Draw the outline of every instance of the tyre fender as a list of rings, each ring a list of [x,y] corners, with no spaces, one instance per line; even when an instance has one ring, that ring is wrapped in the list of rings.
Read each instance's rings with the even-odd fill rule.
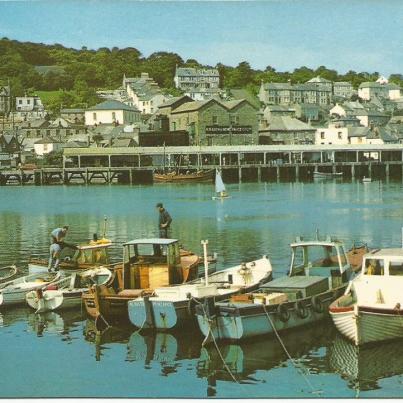
[[[287,307],[284,303],[282,303],[278,305],[277,309],[277,313],[281,321],[285,323],[286,322],[290,319],[290,313]]]
[[[298,317],[303,319],[308,317],[309,313],[309,311],[308,309],[302,301],[296,301],[295,306],[295,310],[297,314]]]
[[[317,296],[313,296],[311,302],[313,310],[317,313],[322,313],[324,309],[323,303],[322,303],[321,299]]]

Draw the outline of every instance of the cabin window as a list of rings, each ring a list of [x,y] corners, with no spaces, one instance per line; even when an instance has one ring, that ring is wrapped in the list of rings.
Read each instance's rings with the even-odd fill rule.
[[[383,275],[384,273],[384,260],[382,259],[366,259],[365,263],[364,274],[369,275]]]
[[[391,261],[389,267],[389,275],[396,275],[400,276],[403,275],[403,261]]]

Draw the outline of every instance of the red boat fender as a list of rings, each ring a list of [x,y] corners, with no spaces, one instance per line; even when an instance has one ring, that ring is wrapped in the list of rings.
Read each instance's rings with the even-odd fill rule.
[[[47,290],[56,290],[58,289],[57,285],[56,285],[51,284],[47,286],[46,289]]]

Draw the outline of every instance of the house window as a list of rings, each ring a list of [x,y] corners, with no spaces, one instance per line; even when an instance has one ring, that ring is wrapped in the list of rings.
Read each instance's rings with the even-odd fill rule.
[[[239,116],[237,115],[231,115],[230,117],[230,121],[231,125],[237,125],[239,122]]]
[[[22,100],[20,100],[18,102],[20,106],[22,104]]]
[[[321,132],[321,139],[325,139],[325,132]]]
[[[96,121],[97,119],[97,115],[94,111],[93,116],[93,120]]]
[[[43,147],[43,151],[46,152],[48,151],[48,144],[44,144]]]
[[[28,98],[27,102],[28,106],[30,104],[30,100]]]
[[[172,130],[175,131],[176,131],[176,122],[172,122]]]
[[[338,132],[338,139],[342,139],[342,132]]]
[[[114,120],[115,122],[116,118],[116,113],[114,112],[112,112],[112,120]]]
[[[217,125],[218,121],[218,117],[216,116],[212,116],[212,123],[213,125]]]

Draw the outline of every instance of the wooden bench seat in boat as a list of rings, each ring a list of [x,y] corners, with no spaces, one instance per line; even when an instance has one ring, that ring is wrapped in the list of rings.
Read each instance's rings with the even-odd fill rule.
[[[116,294],[123,297],[128,297],[137,298],[142,296],[145,290],[141,289],[125,289],[121,291]]]

